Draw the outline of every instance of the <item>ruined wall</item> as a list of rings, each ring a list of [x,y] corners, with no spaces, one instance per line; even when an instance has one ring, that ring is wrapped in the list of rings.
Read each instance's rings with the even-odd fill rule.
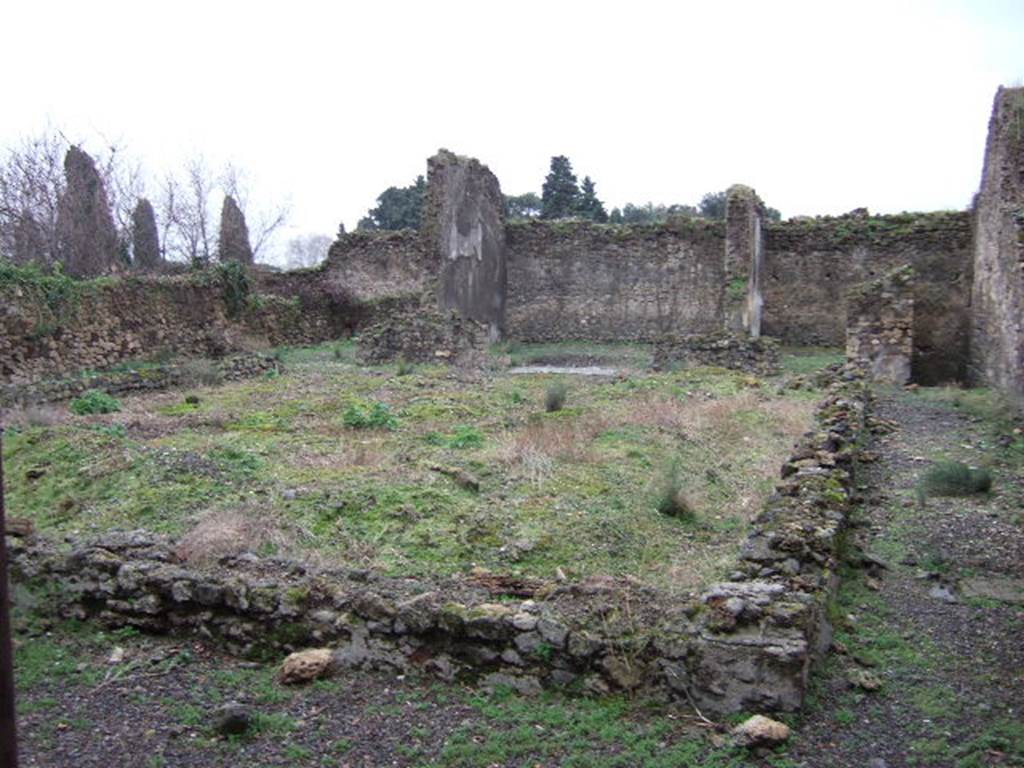
[[[425,671],[446,678],[506,685],[523,692],[537,692],[543,687],[566,687],[597,694],[627,690],[672,697],[713,714],[801,708],[812,664],[829,646],[831,634],[827,606],[835,591],[859,443],[866,437],[866,391],[854,371],[839,371],[817,413],[816,428],[806,435],[784,466],[778,490],[753,523],[727,581],[712,585],[698,597],[655,589],[632,580],[601,576],[578,582],[557,583],[489,574],[434,579],[389,577],[361,569],[320,570],[303,564],[245,553],[209,564],[193,563],[166,538],[141,531],[107,533],[96,539],[54,543],[36,536],[9,540],[12,575],[24,584],[45,584],[63,615],[182,636],[194,633],[221,643],[229,652],[263,659],[309,645],[329,646],[338,665]]]
[[[464,318],[487,324],[492,342],[502,337],[505,322],[506,275],[505,226],[505,205],[498,180],[490,170],[475,159],[458,156],[446,150],[440,150],[428,163],[428,190],[423,225],[423,235],[427,248],[434,250],[438,258],[438,300],[442,310],[454,310]]]
[[[0,383],[23,383],[60,376],[86,369],[102,370],[127,360],[151,359],[166,354],[216,357],[236,351],[288,344],[309,343],[335,337],[340,331],[342,319],[333,304],[322,297],[289,295],[287,279],[279,281],[279,295],[263,295],[253,291],[239,302],[230,302],[224,285],[210,272],[180,277],[105,279],[83,282],[44,278],[6,281],[0,288]]]
[[[763,312],[763,288],[764,254],[763,244],[764,206],[752,188],[734,184],[727,192],[726,203],[725,282],[725,325],[728,330],[747,334],[754,338],[760,337]]]
[[[181,387],[193,387],[210,381],[201,379],[186,365],[178,363],[147,366],[122,371],[98,372],[88,371],[77,376],[33,382],[28,384],[0,384],[0,409],[17,405],[35,405],[70,400],[89,390],[99,390],[115,396]],[[210,374],[215,380],[234,381],[256,376],[272,371],[281,372],[284,368],[273,355],[262,353],[245,353],[210,362]]]
[[[610,341],[651,341],[666,333],[704,333],[722,328],[724,284],[724,224],[688,218],[662,225],[610,226],[577,221],[509,223],[506,231],[508,251],[508,295],[506,312],[508,336],[521,341],[552,341],[575,339]]]
[[[913,269],[907,265],[896,269],[873,281],[850,289],[847,295],[847,310],[848,318],[846,352],[848,360],[863,367],[874,380],[903,385],[910,381],[913,351],[914,302],[913,297]]]
[[[358,231],[344,235],[331,246],[327,259],[320,269],[322,289],[338,300],[353,303],[367,303],[404,296],[419,296],[432,289],[437,272],[437,258],[431,254],[419,232],[411,230],[371,232]]]
[[[973,254],[974,262],[973,313],[971,328],[971,380],[991,384],[1019,397],[1024,397],[1024,88],[1001,89],[996,94],[990,122],[980,191],[975,206],[976,236]]]
[[[912,376],[918,383],[931,384],[964,379],[966,372],[971,285],[972,226],[967,211],[869,217],[866,213],[769,224],[765,228],[764,301],[763,332],[788,344],[843,346],[847,326],[846,291],[856,284],[868,282],[901,265],[910,264],[915,270]]]

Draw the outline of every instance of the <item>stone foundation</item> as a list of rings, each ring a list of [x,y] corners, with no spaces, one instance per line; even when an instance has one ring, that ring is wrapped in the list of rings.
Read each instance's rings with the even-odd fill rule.
[[[780,371],[778,344],[774,340],[765,338],[750,338],[745,335],[728,333],[705,335],[692,335],[680,337],[664,337],[656,343],[654,350],[654,367],[658,370],[669,370],[675,367],[713,366],[763,375],[773,375]]]
[[[456,313],[437,310],[419,303],[410,303],[373,324],[358,336],[357,357],[362,364],[376,364],[399,360],[421,363],[452,363],[467,364],[480,362],[486,355],[488,336],[488,325],[462,317]]]
[[[103,372],[62,379],[38,381],[31,384],[16,384],[0,385],[0,407],[19,405],[36,405],[67,400],[77,397],[87,390],[99,390],[111,395],[118,395],[198,385],[194,375],[189,372],[189,364],[178,363],[125,371]],[[270,371],[281,372],[283,368],[278,360],[270,355],[254,353],[234,356],[216,361],[205,361],[214,376],[222,381],[232,381],[258,376]]]
[[[506,684],[526,694],[547,687],[578,687],[587,692],[632,691],[693,702],[704,711],[717,714],[754,709],[796,710],[802,704],[811,665],[827,647],[830,635],[826,607],[835,589],[840,540],[847,516],[857,444],[864,433],[865,388],[855,372],[844,371],[818,410],[816,429],[805,437],[783,469],[779,490],[755,521],[729,581],[711,586],[701,595],[674,595],[624,579],[598,577],[565,585],[486,573],[445,579],[390,578],[362,570],[316,570],[297,563],[242,554],[205,567],[182,561],[169,540],[143,532],[115,533],[65,548],[41,539],[9,539],[13,572],[21,582],[44,585],[66,615],[155,632],[194,634],[214,640],[233,653],[264,659],[310,645],[333,646],[338,664],[424,671],[450,680],[457,677]]]

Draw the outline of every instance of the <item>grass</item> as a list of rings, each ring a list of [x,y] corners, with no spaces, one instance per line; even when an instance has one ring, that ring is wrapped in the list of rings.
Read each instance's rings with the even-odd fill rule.
[[[795,348],[787,347],[782,350],[780,361],[784,372],[788,374],[803,375],[813,373],[835,363],[841,363],[846,359],[844,350],[828,347],[803,347]]]
[[[71,412],[77,415],[89,415],[114,413],[120,410],[120,403],[117,399],[102,391],[93,389],[85,392],[80,396],[72,400],[69,405]]]
[[[549,413],[560,411],[565,405],[568,393],[568,387],[564,382],[558,381],[549,384],[545,392],[545,410]]]
[[[983,468],[972,468],[961,462],[943,461],[933,465],[925,472],[920,481],[920,489],[923,494],[933,496],[966,496],[990,492],[992,487],[992,476],[990,470]]]
[[[700,738],[674,739],[671,722],[657,717],[644,718],[642,710],[623,699],[611,697],[569,700],[550,694],[528,700],[500,688],[492,693],[472,697],[468,703],[479,717],[471,724],[460,727],[449,736],[436,758],[423,768],[483,768],[494,765],[554,765],[582,768],[666,768],[683,765],[710,768],[738,767],[745,764],[742,754],[730,748],[711,748]],[[791,765],[783,756],[768,756],[765,764],[779,768]]]
[[[683,518],[691,516],[693,511],[684,496],[681,475],[681,462],[677,459],[673,459],[664,470],[658,495],[657,509],[659,513],[672,517]]]
[[[111,528],[144,528],[186,538],[198,559],[234,548],[377,568],[394,575],[450,574],[478,566],[522,576],[550,577],[560,568],[573,578],[598,574],[627,575],[686,590],[724,572],[749,520],[771,490],[781,457],[808,425],[817,394],[806,391],[777,392],[745,376],[714,368],[573,381],[572,398],[554,413],[543,408],[547,387],[561,379],[546,374],[494,375],[471,385],[450,377],[446,367],[421,365],[408,373],[397,366],[359,367],[336,353],[345,343],[278,351],[286,372],[282,376],[199,388],[189,403],[177,392],[160,392],[124,398],[121,411],[20,427],[3,442],[10,515],[31,518],[43,533],[89,535]],[[670,455],[680,458],[680,485],[695,513],[681,521],[659,513],[658,470]],[[452,467],[479,479],[479,494],[465,489],[435,467]]]

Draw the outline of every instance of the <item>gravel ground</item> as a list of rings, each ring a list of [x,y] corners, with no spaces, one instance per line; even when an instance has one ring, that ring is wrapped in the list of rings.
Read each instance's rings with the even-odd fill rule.
[[[984,575],[1014,579],[1024,587],[1024,528],[1021,520],[1024,479],[1007,465],[995,466],[993,495],[967,498],[929,498],[922,510],[915,499],[915,482],[937,453],[970,464],[983,464],[993,453],[992,439],[983,425],[969,415],[899,392],[881,397],[874,413],[898,425],[891,434],[878,437],[874,447],[881,460],[867,466],[858,479],[866,497],[856,543],[889,566],[845,575],[837,637],[846,654],[833,654],[816,680],[816,701],[801,725],[790,756],[803,766],[899,767],[904,766],[1024,766],[1024,605],[964,596],[960,589],[966,580]],[[881,679],[882,688],[873,694],[850,688],[848,677],[857,669],[868,669]]]

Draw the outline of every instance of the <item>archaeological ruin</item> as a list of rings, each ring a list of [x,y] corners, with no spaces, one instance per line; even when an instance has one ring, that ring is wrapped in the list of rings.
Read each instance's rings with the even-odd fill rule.
[[[844,347],[848,363],[825,376],[811,428],[786,457],[775,491],[756,514],[724,578],[685,600],[648,584],[609,579],[510,584],[479,578],[397,578],[356,568],[270,565],[254,555],[239,555],[206,569],[180,560],[171,538],[148,532],[106,532],[68,547],[42,536],[9,540],[17,578],[61,583],[66,615],[148,630],[214,637],[235,654],[263,656],[313,646],[331,646],[339,664],[424,670],[448,679],[471,674],[522,690],[578,685],[591,693],[642,689],[690,703],[706,713],[799,709],[813,664],[831,643],[828,603],[834,594],[860,449],[872,429],[871,384],[982,384],[1024,398],[1024,88],[996,93],[978,196],[971,210],[873,215],[862,209],[840,216],[769,221],[754,189],[730,187],[724,221],[678,217],[659,224],[614,225],[575,220],[506,221],[500,182],[482,162],[442,150],[428,161],[428,197],[420,231],[354,232],[339,237],[320,267],[287,272],[214,270],[167,277],[111,277],[82,282],[70,293],[18,281],[0,285],[0,407],[63,401],[97,388],[114,394],[172,388],[181,377],[175,358],[200,356],[219,359],[224,381],[278,374],[271,346],[313,344],[356,336],[360,363],[438,363],[472,371],[494,343],[633,342],[652,345],[657,369],[707,364],[767,377],[778,369],[778,347]],[[129,361],[158,355],[164,364],[143,373],[111,370]],[[639,606],[628,624],[615,609],[624,602]]]

